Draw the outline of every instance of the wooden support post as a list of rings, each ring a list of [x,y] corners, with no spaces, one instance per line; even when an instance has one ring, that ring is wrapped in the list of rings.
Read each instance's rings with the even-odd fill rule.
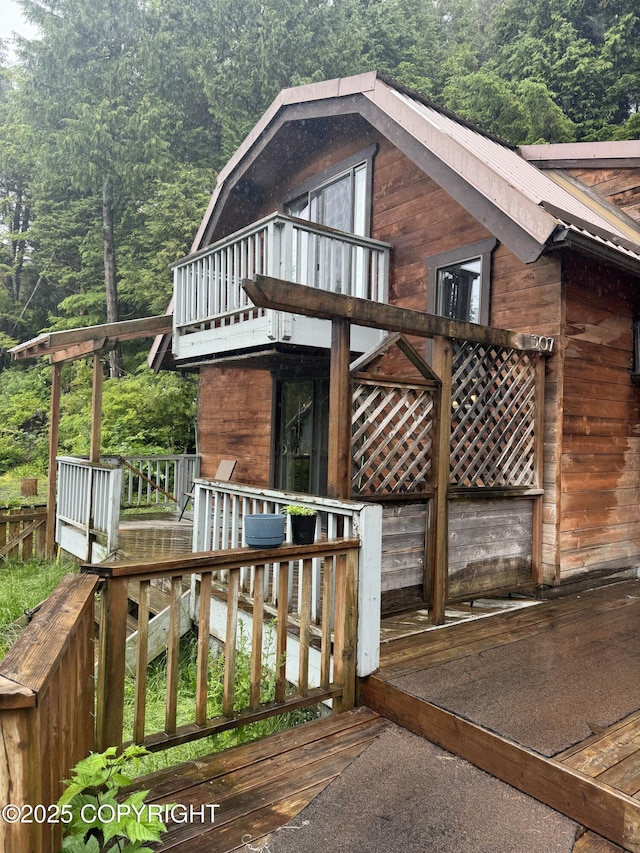
[[[350,322],[342,318],[332,320],[332,334],[330,368],[328,464],[328,496],[341,499],[349,499],[351,495],[351,405],[350,382]]]
[[[61,364],[55,363],[53,367],[50,415],[48,485],[47,496],[47,512],[45,553],[48,558],[53,557],[55,542],[56,508],[57,466],[56,458],[57,456],[59,437],[61,379]]]
[[[535,484],[538,489],[544,489],[544,409],[545,403],[544,396],[546,359],[541,356],[537,356],[534,405],[535,406],[534,447]],[[542,563],[542,532],[544,495],[540,495],[533,500],[532,534],[532,580],[538,584],[542,584],[544,580],[544,575]]]
[[[93,360],[92,408],[91,413],[91,423],[90,452],[89,456],[90,462],[95,464],[100,462],[101,440],[102,393],[103,387],[103,367],[101,359],[99,355],[94,355]]]
[[[198,626],[197,655],[196,709],[196,723],[199,727],[204,725],[207,718],[208,678],[210,654],[210,623],[212,572],[202,572],[200,582],[200,596]]]
[[[357,594],[358,552],[352,549],[345,554],[336,556],[336,594],[334,640],[334,681],[342,687],[341,696],[333,701],[333,713],[339,713],[352,709],[355,704],[357,622]]]
[[[179,653],[181,609],[182,576],[173,576],[171,580],[169,620],[169,628],[167,640],[167,670],[166,693],[165,724],[165,732],[170,735],[175,734],[177,726],[177,712],[179,669]]]
[[[127,603],[128,599],[128,582],[126,577],[110,579],[101,591],[101,608],[96,718],[96,751],[103,751],[112,745],[121,748],[123,736],[123,712],[124,694]]]
[[[430,612],[430,621],[434,624],[443,624],[445,619],[445,606],[447,594],[448,566],[448,494],[450,469],[452,358],[452,343],[447,339],[436,337],[433,344],[435,370],[442,379],[439,413],[436,468],[436,487],[434,521],[435,525],[435,546],[432,591],[432,608]]]

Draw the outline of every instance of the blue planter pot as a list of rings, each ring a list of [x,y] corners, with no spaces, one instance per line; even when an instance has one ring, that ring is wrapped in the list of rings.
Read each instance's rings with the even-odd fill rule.
[[[267,548],[280,546],[283,542],[284,538],[286,517],[282,514],[273,513],[245,515],[244,519],[244,534],[247,545],[256,548]]]

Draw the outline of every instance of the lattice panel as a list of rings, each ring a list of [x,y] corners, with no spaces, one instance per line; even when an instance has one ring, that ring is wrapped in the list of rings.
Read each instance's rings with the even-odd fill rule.
[[[535,482],[534,428],[535,424],[535,361],[530,354],[509,349],[460,341],[454,345],[452,372],[452,410],[450,483],[455,486],[484,487],[534,486]]]
[[[352,491],[356,494],[388,494],[423,492],[428,483],[432,466],[434,424],[434,406],[437,392],[436,388],[362,380],[354,387],[352,425]]]

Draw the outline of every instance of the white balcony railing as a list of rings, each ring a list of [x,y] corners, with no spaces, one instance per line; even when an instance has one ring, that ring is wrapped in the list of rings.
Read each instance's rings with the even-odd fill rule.
[[[197,352],[190,352],[188,346],[181,351],[181,339],[206,333],[211,342],[211,330],[216,330],[223,349],[239,346],[257,345],[275,340],[290,340],[293,334],[289,324],[277,324],[272,315],[280,313],[257,308],[250,302],[241,286],[242,280],[260,274],[383,303],[388,300],[389,244],[343,232],[303,220],[276,213],[195,254],[178,261],[174,266],[174,351],[179,358],[207,351],[216,351],[216,347],[199,346]]]
[[[56,542],[65,550],[86,562],[99,562],[116,549],[118,538],[119,504],[122,487],[122,468],[104,463],[94,464],[86,460],[70,457],[58,457],[58,487],[56,529]]]

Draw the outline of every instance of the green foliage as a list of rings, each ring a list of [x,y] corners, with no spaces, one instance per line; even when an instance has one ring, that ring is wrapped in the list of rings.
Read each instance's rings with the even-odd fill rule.
[[[132,744],[118,755],[114,746],[101,753],[96,753],[79,762],[72,771],[72,777],[58,803],[63,827],[63,841],[62,852],[67,853],[106,853],[113,850],[122,853],[153,853],[147,842],[159,842],[166,829],[163,823],[143,808],[148,791],[135,792],[124,799],[118,796],[121,788],[130,784],[132,780],[125,772],[126,767],[149,753],[143,748]]]
[[[46,466],[48,441],[47,435],[50,400],[50,369],[28,370],[15,366],[0,372],[0,474],[16,466],[30,462],[37,470],[43,470]]]
[[[288,505],[283,508],[282,512],[287,515],[308,516],[312,516],[316,514],[316,512],[313,508],[292,504],[293,505]]]
[[[106,380],[103,387],[102,450],[104,455],[136,453],[178,453],[192,449],[194,440],[195,402],[197,383],[193,378],[171,373],[154,374],[145,367],[118,380],[112,379]],[[86,455],[89,450],[91,383],[91,373],[86,365],[78,370],[68,393],[64,395],[61,404],[60,442],[61,452],[76,455]]]
[[[105,380],[103,393],[102,452],[107,455],[180,453],[193,450],[197,381],[195,377],[165,372],[155,375],[144,366],[118,380]],[[48,460],[48,437],[51,384],[51,368],[38,366],[25,369],[20,365],[0,372],[0,475],[16,466],[29,464],[38,473],[46,471]],[[66,367],[63,373],[59,448],[62,454],[87,455],[89,451],[92,370],[90,364],[80,361]]]
[[[64,576],[77,569],[76,565],[66,560],[54,561],[33,559],[29,561],[5,562],[0,560],[0,657],[1,659],[26,625],[25,611],[32,610],[45,600],[56,588]]]
[[[515,143],[637,137],[640,102],[640,13],[634,0],[352,0],[114,0],[20,0],[26,16],[40,27],[42,38],[22,43],[19,65],[10,69],[0,63],[0,336],[0,370],[7,364],[2,349],[12,340],[25,340],[46,327],[53,329],[104,322],[107,317],[104,265],[103,188],[114,187],[109,203],[115,247],[117,302],[123,318],[164,312],[171,292],[170,262],[187,253],[212,189],[215,176],[281,87],[377,69]]]

